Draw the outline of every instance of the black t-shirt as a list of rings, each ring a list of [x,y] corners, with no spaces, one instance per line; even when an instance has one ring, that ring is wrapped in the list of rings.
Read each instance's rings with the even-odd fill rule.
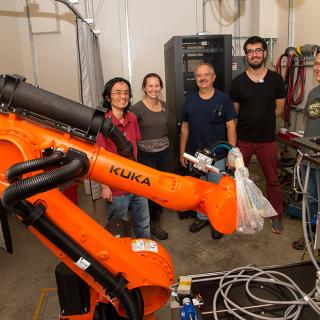
[[[282,76],[273,71],[268,70],[263,82],[256,83],[251,80],[245,72],[241,74],[232,81],[231,94],[233,101],[239,103],[237,130],[237,136],[239,140],[250,142],[270,142],[276,140],[276,123],[275,110],[276,106],[275,101],[285,97],[285,88]]]

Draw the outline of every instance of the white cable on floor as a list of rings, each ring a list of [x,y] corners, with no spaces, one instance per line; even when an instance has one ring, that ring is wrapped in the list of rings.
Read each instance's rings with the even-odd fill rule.
[[[237,319],[246,320],[245,315],[254,318],[252,319],[277,320],[299,319],[300,314],[304,306],[308,305],[320,316],[320,306],[313,300],[312,295],[314,294],[315,290],[307,294],[301,290],[295,282],[288,276],[276,271],[264,270],[254,267],[249,266],[247,267],[242,267],[231,270],[223,276],[221,278],[219,287],[216,292],[213,299],[213,311],[214,319],[218,320],[217,309],[217,302],[219,294],[223,297],[226,310]],[[238,305],[228,297],[228,294],[234,284],[238,284],[244,282],[246,290],[245,293],[258,302],[268,305],[288,305],[285,311],[283,317],[267,317],[251,312],[244,307]],[[250,286],[253,282],[262,284],[275,284],[287,289],[294,299],[289,301],[276,301],[263,299],[256,296],[250,291]],[[245,274],[245,272],[250,272],[250,274]],[[251,272],[255,272],[253,276]]]
[[[310,293],[306,293],[288,276],[280,272],[272,270],[263,270],[252,266],[248,266],[234,269],[226,273],[222,273],[220,279],[219,286],[214,295],[212,303],[212,309],[214,320],[219,320],[218,313],[224,310],[217,310],[217,305],[218,297],[222,296],[224,305],[227,312],[238,319],[247,320],[247,316],[250,316],[250,319],[273,320],[298,320],[304,307],[309,306],[316,314],[320,316],[320,303],[316,298],[318,289],[316,284]],[[318,272],[320,269],[313,252],[309,239],[307,227],[308,223],[311,225],[311,219],[308,207],[307,197],[309,196],[307,192],[310,172],[310,163],[308,160],[304,183],[302,183],[300,171],[302,163],[303,154],[298,150],[301,156],[298,159],[295,168],[297,175],[297,180],[303,195],[302,208],[302,219],[303,231],[306,245],[310,258]],[[249,311],[248,307],[237,305],[228,295],[233,285],[245,284],[244,294],[248,296],[252,299],[257,302],[256,307],[260,309],[264,307],[278,306],[282,306],[284,315],[280,317],[268,317]],[[253,294],[251,288],[253,283],[255,284],[259,283],[261,287],[271,284],[282,288],[281,295],[284,288],[294,298],[291,300],[273,300],[263,299]],[[171,285],[170,289],[175,292],[175,285]],[[310,237],[312,235],[311,226],[309,226]],[[317,284],[320,280],[317,278]],[[270,311],[267,308],[266,312]],[[256,306],[249,306],[251,308]],[[196,280],[195,282],[202,280]]]
[[[217,301],[220,294],[223,298],[224,304],[228,312],[238,319],[247,320],[242,315],[247,315],[255,319],[272,320],[278,320],[299,319],[300,314],[304,306],[309,306],[314,310],[316,314],[320,315],[320,306],[313,296],[316,291],[316,287],[308,294],[302,291],[292,279],[286,275],[277,271],[263,270],[251,266],[234,269],[222,276],[220,281],[220,285],[215,294],[213,300],[213,311],[214,319],[218,320],[217,311]],[[283,317],[274,317],[272,318],[253,313],[243,307],[238,305],[228,297],[228,294],[234,284],[238,284],[243,282],[246,288],[245,293],[252,299],[265,305],[279,305],[283,306],[288,305],[284,313]],[[302,208],[302,220],[303,232],[307,249],[311,260],[315,266],[316,270],[320,270],[319,266],[314,255],[309,239],[307,227],[308,223],[311,224],[311,220],[307,198],[309,196],[307,191],[308,187],[310,171],[310,163],[308,160],[304,183],[302,183],[300,171],[302,163],[303,155],[299,150],[300,156],[298,158],[296,166],[298,182],[303,195]],[[285,288],[293,296],[294,300],[286,301],[276,301],[263,299],[256,296],[251,292],[250,288],[251,282],[263,284],[274,284]],[[311,226],[309,226],[310,235],[312,235]],[[247,271],[251,273],[246,275]]]

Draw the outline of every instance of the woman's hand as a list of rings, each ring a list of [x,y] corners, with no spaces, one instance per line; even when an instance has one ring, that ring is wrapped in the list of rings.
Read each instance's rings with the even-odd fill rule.
[[[107,201],[108,202],[112,202],[112,192],[110,188],[108,187],[110,186],[105,185],[101,185],[101,197]]]

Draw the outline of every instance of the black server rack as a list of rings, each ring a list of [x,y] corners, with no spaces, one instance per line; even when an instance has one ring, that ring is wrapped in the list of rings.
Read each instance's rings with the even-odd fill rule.
[[[210,63],[214,66],[216,73],[215,87],[225,92],[229,92],[232,79],[232,35],[196,35],[194,36],[173,36],[164,46],[165,70],[166,94],[166,98],[169,108],[169,136],[171,144],[172,156],[172,167],[173,171],[181,173],[181,169],[179,166],[179,136],[182,117],[182,108],[185,96],[198,89],[195,83],[194,71],[197,65],[202,62],[206,62]]]

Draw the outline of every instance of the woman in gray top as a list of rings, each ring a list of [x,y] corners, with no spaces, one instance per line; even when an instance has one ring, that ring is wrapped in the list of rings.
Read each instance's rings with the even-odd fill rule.
[[[137,117],[142,138],[141,140],[137,142],[138,150],[138,162],[161,171],[168,171],[169,155],[168,122],[168,111],[166,103],[158,98],[163,87],[163,83],[161,78],[158,74],[150,73],[143,78],[142,88],[145,94],[142,100],[141,100],[134,105],[131,110]],[[149,201],[150,220],[151,228],[151,232],[157,239],[164,240],[168,238],[168,233],[159,226],[160,216],[163,209],[160,205],[150,200]]]

